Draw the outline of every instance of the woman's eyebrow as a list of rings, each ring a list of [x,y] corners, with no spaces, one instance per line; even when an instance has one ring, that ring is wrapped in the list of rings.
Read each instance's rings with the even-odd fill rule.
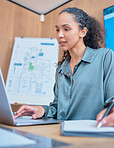
[[[66,24],[62,25],[63,27],[66,26],[72,26],[69,24]]]
[[[67,26],[72,26],[69,24],[66,24],[62,25],[62,27]],[[56,28],[59,28],[57,27],[59,26],[55,25]]]

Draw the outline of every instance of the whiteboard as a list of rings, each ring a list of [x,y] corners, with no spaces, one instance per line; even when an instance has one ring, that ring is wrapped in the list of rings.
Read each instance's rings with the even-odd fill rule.
[[[56,67],[58,62],[58,51],[59,47],[56,39],[54,38],[38,38],[16,37],[15,40],[11,59],[8,73],[6,83],[6,89],[10,104],[14,104],[19,103],[19,104],[40,105],[48,105],[54,98],[53,90],[54,84]]]

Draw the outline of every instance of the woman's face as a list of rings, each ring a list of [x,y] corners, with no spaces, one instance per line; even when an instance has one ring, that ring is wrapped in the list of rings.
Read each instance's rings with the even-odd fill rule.
[[[80,40],[80,33],[79,24],[73,19],[73,15],[66,12],[64,12],[58,16],[56,23],[56,37],[60,46],[61,49],[65,50],[69,50],[76,47],[78,44]]]

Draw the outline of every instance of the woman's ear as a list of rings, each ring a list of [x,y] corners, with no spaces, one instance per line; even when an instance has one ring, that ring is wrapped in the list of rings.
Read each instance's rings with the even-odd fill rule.
[[[80,30],[80,37],[85,37],[87,33],[88,30],[85,26],[84,29]]]

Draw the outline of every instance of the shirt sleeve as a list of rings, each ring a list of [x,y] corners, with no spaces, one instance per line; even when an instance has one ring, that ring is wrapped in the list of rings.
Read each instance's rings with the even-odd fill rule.
[[[45,114],[44,117],[53,118],[57,119],[57,113],[58,101],[58,97],[57,93],[58,95],[57,90],[58,90],[57,87],[58,89],[57,84],[57,69],[56,71],[55,79],[54,90],[53,88],[54,94],[54,98],[53,102],[52,102],[48,105],[50,106],[44,105],[43,106],[45,110]]]
[[[114,55],[113,51],[109,50],[106,55],[104,61],[104,81],[103,79],[104,83],[103,82],[104,86],[104,101],[107,102],[111,100],[112,100],[112,99],[114,96]]]

